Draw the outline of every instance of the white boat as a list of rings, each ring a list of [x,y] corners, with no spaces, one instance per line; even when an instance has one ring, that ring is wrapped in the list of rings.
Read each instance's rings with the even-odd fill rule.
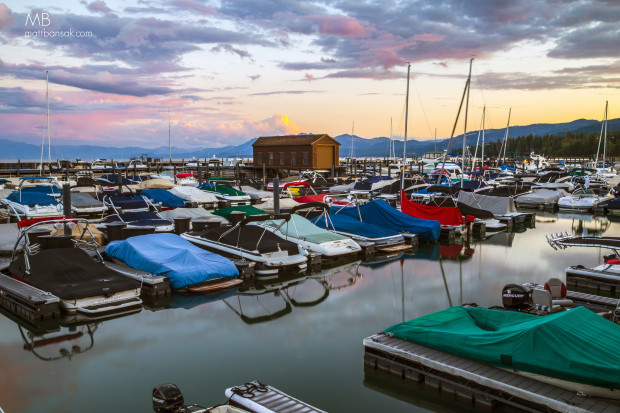
[[[40,177],[33,177],[31,178],[23,178],[17,190],[11,193],[5,198],[0,199],[0,203],[4,204],[7,207],[5,212],[6,216],[13,217],[20,219],[28,219],[32,218],[56,216],[60,215],[62,211],[62,206],[56,199],[61,193],[59,188],[49,180],[38,186],[35,181],[46,180],[46,178]],[[51,194],[57,195],[55,198]]]
[[[135,159],[131,160],[126,168],[130,171],[135,170],[145,170],[148,168],[146,164],[144,164],[141,160]]]
[[[556,207],[560,198],[565,197],[570,194],[563,189],[552,189],[544,187],[533,187],[531,192],[518,195],[513,199],[517,207],[528,207],[532,208],[545,207]]]
[[[218,202],[218,198],[212,194],[208,193],[197,188],[192,186],[176,186],[168,190],[173,194],[181,198],[195,206],[200,206],[211,209],[215,207]]]
[[[597,195],[592,189],[579,188],[570,195],[562,197],[558,200],[558,205],[559,209],[566,210],[582,211],[583,212],[591,211],[600,204],[610,201],[615,198],[610,195]]]
[[[285,222],[281,219],[277,219],[258,222],[252,224],[262,226],[283,238],[297,243],[310,252],[321,254],[324,259],[335,258],[360,253],[361,247],[354,241],[348,237],[328,231],[317,226],[304,217],[293,214],[290,220]]]

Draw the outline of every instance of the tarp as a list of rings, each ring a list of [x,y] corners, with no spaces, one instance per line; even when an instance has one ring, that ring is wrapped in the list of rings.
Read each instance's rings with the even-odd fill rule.
[[[341,201],[335,200],[327,194],[314,194],[312,195],[307,195],[295,198],[294,199],[296,202],[301,203],[317,202],[332,203],[338,205],[346,205],[351,202],[345,201]]]
[[[29,192],[36,193],[40,193],[50,195],[50,196],[55,195],[62,195],[62,190],[56,186],[48,185],[39,185],[35,186],[24,186],[19,190],[23,193]]]
[[[150,200],[155,203],[161,203],[162,207],[171,208],[184,207],[185,203],[183,199],[173,194],[169,191],[164,189],[156,188],[150,189],[145,189],[140,193],[145,196]]]
[[[393,229],[401,233],[406,232],[419,235],[421,241],[436,241],[439,237],[441,229],[440,222],[433,220],[426,220],[412,217],[397,210],[391,206],[384,200],[375,200],[356,207],[340,207],[334,206],[330,207],[330,214],[335,213],[347,215],[359,220],[360,218],[359,213],[361,213],[362,221],[388,228]]]
[[[451,225],[458,226],[464,223],[463,215],[457,207],[433,206],[419,204],[415,202],[408,200],[403,190],[401,192],[401,211],[404,213],[413,217],[429,220],[435,220],[439,221],[441,225]]]
[[[383,176],[374,176],[376,177],[371,177],[364,180],[360,182],[358,182],[354,185],[353,190],[373,190],[378,189],[390,184],[397,179],[393,177]]]
[[[569,193],[568,193],[562,189],[558,190],[549,189],[543,188],[532,188],[532,192],[519,195],[515,198],[515,202],[519,203],[528,204],[541,204],[556,203],[560,198],[565,196],[569,196]]]
[[[149,206],[147,202],[140,196],[136,196],[132,194],[126,195],[111,195],[107,196],[106,200],[112,204],[115,208],[128,209],[141,209],[148,210]]]
[[[238,271],[233,262],[221,256],[195,246],[178,235],[166,233],[131,237],[123,241],[112,241],[106,248],[106,254],[110,257],[120,260],[134,268],[156,274],[170,277],[170,284],[172,288],[178,289],[201,283],[210,280],[238,275]]]
[[[156,227],[173,225],[172,222],[161,218],[158,214],[152,211],[140,211],[138,212],[128,212],[126,213],[109,215],[102,219],[101,222],[103,224],[115,222],[123,222],[133,226],[152,226]]]
[[[253,251],[257,251],[262,254],[280,251],[287,251],[290,256],[299,254],[299,249],[297,244],[285,239],[274,233],[273,233],[262,227],[254,225],[245,225],[237,227],[231,231],[231,227],[222,227],[208,230],[200,234],[200,237],[209,240],[240,248],[239,253],[244,252],[241,250]]]
[[[58,203],[55,199],[48,195],[44,193],[34,192],[12,192],[6,199],[20,204],[30,206],[28,207],[33,207],[36,205],[58,205]]]
[[[487,364],[608,388],[620,389],[620,332],[620,326],[583,307],[579,307],[566,311],[542,316],[518,312],[494,310],[475,307],[453,307],[392,326],[384,331],[399,338]]]
[[[293,214],[288,222],[280,227],[280,232],[285,236],[293,238],[296,238],[317,244],[333,241],[348,239],[348,237],[331,232],[317,226],[307,219],[299,215]],[[282,222],[282,220],[270,220],[265,222],[265,224],[275,227],[279,226]]]
[[[82,208],[100,207],[104,207],[104,203],[101,201],[95,198],[89,194],[84,192],[71,192],[71,204],[73,207]]]
[[[197,208],[187,208],[173,209],[162,211],[159,214],[162,218],[174,222],[175,217],[190,217],[191,221],[198,220],[215,219],[221,222],[228,223],[228,219],[215,215],[201,207]]]
[[[193,202],[201,204],[207,203],[209,204],[216,203],[219,201],[215,195],[207,193],[195,187],[187,186],[176,186],[170,189],[171,193],[187,201]]]
[[[328,220],[324,213],[310,220],[319,227],[337,231],[341,233],[352,234],[362,236],[371,239],[399,236],[399,232],[395,230],[364,222],[361,222],[350,216],[339,214],[330,214]]]
[[[496,215],[503,215],[517,212],[516,206],[512,197],[505,197],[489,196],[476,193],[472,193],[464,191],[460,191],[458,197],[458,201],[476,208],[486,210]]]
[[[231,212],[244,211],[246,217],[254,215],[266,214],[265,211],[254,206],[248,205],[242,206],[234,206],[222,208],[215,210],[213,214],[223,217],[229,220]]]
[[[226,185],[210,183],[206,183],[198,186],[198,188],[205,191],[211,191],[220,194],[228,196],[242,196],[247,195],[243,192]]]
[[[143,181],[138,184],[138,188],[145,189],[157,188],[166,189],[172,189],[175,185],[171,180],[162,178],[157,179],[150,179]]]
[[[279,201],[280,209],[290,209],[299,205],[300,204],[291,198],[280,198]],[[256,205],[256,207],[268,213],[274,213],[274,202],[273,198],[260,204]]]

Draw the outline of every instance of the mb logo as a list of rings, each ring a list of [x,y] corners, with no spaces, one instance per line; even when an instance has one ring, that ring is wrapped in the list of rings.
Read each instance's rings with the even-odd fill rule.
[[[40,15],[37,13],[34,14],[34,19],[28,12],[25,25],[31,24],[29,25],[34,26],[36,26],[34,25],[46,27],[50,25],[51,22],[49,13],[45,12],[41,12]]]

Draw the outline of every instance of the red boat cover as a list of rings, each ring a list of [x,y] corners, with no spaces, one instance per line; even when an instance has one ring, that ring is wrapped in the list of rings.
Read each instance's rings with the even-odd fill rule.
[[[61,220],[66,218],[70,218],[72,217],[56,216],[53,216],[49,217],[42,217],[34,218],[19,220],[17,224],[19,229],[20,228],[28,227],[35,224],[39,222],[55,220]]]
[[[461,213],[458,207],[451,207],[429,206],[416,203],[407,199],[406,195],[402,189],[401,192],[401,212],[413,217],[430,220],[435,220],[439,221],[441,225],[454,225],[456,226],[461,225],[465,222]]]
[[[291,186],[297,186],[310,187],[312,186],[308,183],[307,182],[295,181],[296,182],[291,182],[284,184],[284,189],[285,189]]]
[[[175,176],[178,178],[183,178],[194,177],[198,177],[198,175],[189,173],[180,173]]]

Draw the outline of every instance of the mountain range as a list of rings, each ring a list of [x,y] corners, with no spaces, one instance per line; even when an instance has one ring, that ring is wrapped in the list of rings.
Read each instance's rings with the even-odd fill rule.
[[[186,158],[229,158],[234,157],[245,158],[252,157],[252,145],[258,138],[253,138],[242,144],[215,148],[204,148],[192,149],[173,147],[162,147],[151,149],[136,147],[111,147],[84,145],[52,145],[51,150],[52,159],[77,159],[92,160],[97,158],[116,159],[127,159],[134,157],[168,158],[170,148],[173,159]],[[396,156],[403,156],[403,138],[378,137],[369,139],[343,134],[334,137],[340,144],[340,156],[344,158],[352,155],[356,157],[389,157],[390,142],[394,143],[394,152]],[[546,124],[534,124],[526,126],[514,126],[509,128],[509,137],[554,135],[564,136],[568,133],[599,133],[601,129],[601,121],[580,119],[568,123]],[[7,139],[0,139],[0,159],[15,160],[36,160],[41,152],[40,146]],[[446,150],[449,139],[421,139],[408,138],[407,143],[407,154],[419,156],[426,152]],[[485,143],[504,139],[506,128],[485,130]],[[467,145],[475,145],[480,131],[469,131],[467,135]],[[620,118],[608,120],[608,132],[620,128]],[[462,134],[453,139],[451,147],[455,151],[463,145]],[[353,144],[353,152],[350,151]]]

